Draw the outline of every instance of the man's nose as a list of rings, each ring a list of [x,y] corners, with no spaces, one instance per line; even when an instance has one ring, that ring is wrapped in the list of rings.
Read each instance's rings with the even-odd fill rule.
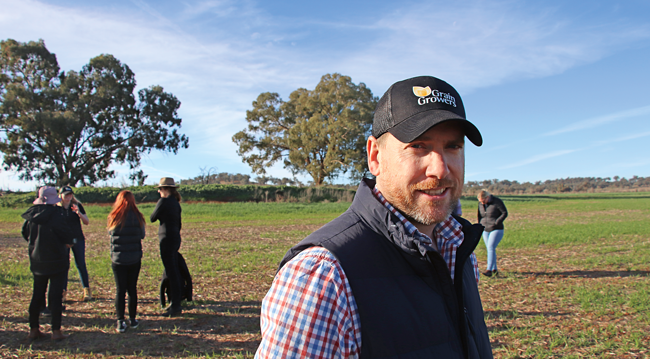
[[[427,177],[435,177],[439,179],[445,178],[449,175],[450,171],[448,165],[447,160],[444,155],[444,154],[433,151],[426,158],[427,163],[427,167],[426,172]]]

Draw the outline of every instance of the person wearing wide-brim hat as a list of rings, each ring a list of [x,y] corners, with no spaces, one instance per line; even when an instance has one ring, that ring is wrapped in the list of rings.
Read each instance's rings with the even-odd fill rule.
[[[175,183],[174,179],[170,177],[164,177],[160,179],[159,184],[157,187],[162,188],[160,187],[169,188],[178,188],[178,187]]]
[[[181,241],[180,231],[182,226],[181,219],[181,209],[180,202],[182,198],[177,189],[174,179],[169,177],[162,177],[157,187],[161,197],[150,217],[151,222],[159,221],[160,223],[158,234],[159,238],[160,254],[165,270],[169,279],[169,290],[170,304],[163,313],[163,316],[176,316],[182,313],[181,303],[182,283],[178,260],[178,250],[180,249]]]
[[[41,309],[45,307],[45,293],[48,292],[48,302],[52,317],[51,322],[52,340],[62,340],[68,336],[61,333],[62,305],[62,295],[69,268],[69,253],[68,248],[72,247],[75,241],[72,233],[64,221],[63,210],[55,205],[61,201],[54,187],[44,186],[39,189],[37,198],[33,203],[34,205],[21,215],[25,222],[22,228],[22,236],[28,243],[28,249],[30,261],[30,269],[33,274],[33,293],[29,309],[29,318],[30,332],[28,339],[33,340],[44,338],[45,334],[40,331],[39,318]],[[47,290],[49,281],[49,292]]]

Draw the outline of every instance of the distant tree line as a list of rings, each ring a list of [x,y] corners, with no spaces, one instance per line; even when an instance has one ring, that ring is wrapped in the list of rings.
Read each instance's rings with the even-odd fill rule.
[[[597,177],[580,177],[531,182],[522,182],[496,179],[479,181],[469,181],[465,183],[463,192],[465,196],[472,196],[482,189],[486,189],[490,192],[496,194],[534,194],[557,193],[572,193],[639,191],[650,191],[650,177],[633,176],[628,179],[618,176],[601,178]],[[251,185],[266,185],[302,187],[306,185],[295,179],[260,176],[253,178],[249,175],[223,172],[217,173],[215,167],[209,169],[200,168],[201,174],[193,178],[180,181],[182,185],[210,184]],[[357,183],[351,184],[328,184],[328,187],[351,189],[356,189]],[[309,185],[314,185],[310,181]]]
[[[211,184],[236,185],[266,185],[303,187],[305,185],[296,179],[285,178],[278,178],[271,176],[259,176],[252,179],[250,175],[236,173],[218,172],[215,167],[209,168],[201,166],[199,175],[193,178],[180,180],[180,185],[207,185]]]
[[[531,182],[522,182],[496,179],[480,181],[469,181],[464,184],[463,196],[474,196],[482,189],[486,189],[490,192],[497,195],[504,194],[512,195],[523,194],[587,193],[602,192],[650,192],[650,177],[633,176],[628,179],[618,176],[601,178],[597,177],[581,177]],[[193,178],[180,180],[180,185],[186,186],[217,185],[227,185],[252,186],[258,185],[287,186],[302,188],[315,186],[311,182],[306,185],[295,179],[268,177],[264,176],[252,178],[246,174],[222,172],[218,173],[213,169],[201,168],[201,174]],[[334,189],[350,190],[353,194],[359,184],[351,183],[349,184],[328,184],[327,187]],[[128,188],[133,190],[138,187],[148,187],[138,183],[134,183],[132,188],[125,182],[120,186],[114,188]],[[0,197],[6,194],[14,193],[13,190],[0,191]],[[80,187],[92,192],[92,186]],[[182,190],[184,197],[189,189]],[[32,193],[18,191],[15,193]],[[271,200],[276,201],[275,196]]]
[[[355,189],[335,188],[323,186],[315,187],[307,187],[263,185],[235,185],[213,184],[205,185],[198,184],[189,186],[182,186],[180,190],[182,194],[184,203],[199,202],[281,202],[302,203],[325,202],[351,202],[355,193]],[[88,186],[75,188],[75,197],[85,203],[113,203],[116,197],[122,190],[127,189],[133,193],[138,203],[155,203],[160,197],[156,185],[147,185],[143,186],[119,187],[92,187]],[[0,208],[25,208],[31,204],[36,196],[36,191],[29,192],[4,192],[0,198]]]
[[[464,195],[473,195],[482,189],[486,189],[490,192],[496,194],[532,194],[555,193],[569,193],[574,192],[578,193],[601,192],[645,191],[650,190],[650,177],[646,177],[632,176],[629,180],[623,177],[615,176],[602,178],[598,177],[580,177],[532,182],[523,182],[493,179],[494,180],[474,181],[466,182],[464,186]]]

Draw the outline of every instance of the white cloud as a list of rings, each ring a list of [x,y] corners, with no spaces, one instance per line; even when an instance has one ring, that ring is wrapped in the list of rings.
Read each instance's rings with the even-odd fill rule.
[[[648,169],[645,169],[645,171],[640,168],[648,166],[650,165],[650,159],[643,159],[633,162],[623,162],[617,163],[612,165],[612,167],[617,168],[637,168],[645,172]]]
[[[595,146],[598,146],[612,143],[628,141],[636,139],[650,136],[650,132],[643,132],[639,133],[636,133],[612,139],[604,140],[596,142]]]
[[[354,80],[370,83],[378,93],[397,79],[428,73],[436,74],[452,83],[464,93],[476,89],[523,77],[541,77],[559,73],[575,65],[595,60],[607,54],[614,45],[621,46],[650,36],[648,28],[619,25],[597,28],[580,27],[550,10],[534,13],[516,8],[512,2],[490,2],[474,1],[461,7],[427,3],[399,8],[380,19],[358,23],[273,19],[251,2],[215,1],[185,2],[182,14],[170,20],[143,0],[132,0],[142,11],[131,14],[98,12],[53,6],[32,0],[14,2],[0,0],[6,16],[0,15],[3,33],[11,34],[12,29],[19,29],[23,41],[43,37],[51,49],[73,69],[77,69],[91,57],[101,53],[112,53],[133,68],[140,84],[160,83],[166,88],[196,91],[208,89],[219,95],[219,100],[249,105],[257,92],[277,91],[311,85],[324,73],[339,72],[353,76]],[[324,32],[345,30],[350,36],[326,47],[295,47],[290,44],[297,36],[310,43],[314,28]],[[224,29],[195,27],[193,22],[203,15],[228,20]],[[200,31],[216,32],[212,38]],[[28,22],[32,30],[20,25]]]
[[[650,30],[647,25],[611,23],[598,27],[578,24],[551,10],[518,9],[513,1],[503,2],[472,1],[460,7],[456,4],[442,6],[438,3],[418,3],[408,8],[402,8],[376,22],[379,37],[372,43],[362,47],[352,56],[345,58],[340,62],[346,72],[360,74],[360,78],[372,78],[380,74],[385,83],[389,84],[402,78],[424,74],[435,74],[448,81],[465,93],[477,88],[486,87],[517,79],[542,77],[557,74],[577,65],[592,62],[612,52],[614,48],[625,46],[650,37]]]
[[[280,82],[280,72],[266,64],[264,58],[255,47],[239,46],[239,50],[230,43],[237,43],[237,39],[202,43],[142,1],[133,1],[151,16],[135,12],[129,15],[55,6],[31,0],[16,2],[0,0],[0,31],[8,37],[23,41],[44,39],[49,50],[56,53],[63,70],[78,70],[93,57],[103,53],[110,53],[132,68],[140,86],[159,84],[179,98],[182,103],[180,114],[184,120],[183,129],[190,137],[193,148],[199,149],[204,146],[214,147],[214,141],[197,141],[197,139],[222,137],[229,142],[233,133],[243,128],[245,110],[259,93],[264,91],[267,82]]]
[[[182,132],[190,136],[190,149],[181,152],[190,162],[193,155],[211,154],[217,159],[237,159],[230,136],[245,127],[245,112],[259,93],[267,91],[279,92],[286,99],[290,91],[300,87],[313,88],[324,73],[339,72],[351,76],[355,82],[365,82],[378,96],[394,81],[415,75],[434,74],[452,83],[461,93],[523,78],[542,77],[561,73],[569,68],[598,60],[617,50],[650,38],[649,25],[612,19],[604,22],[579,23],[562,12],[535,4],[513,1],[489,2],[472,0],[459,4],[446,5],[441,2],[421,2],[414,5],[392,4],[393,12],[374,13],[375,19],[361,14],[356,21],[343,22],[319,17],[301,18],[273,17],[263,9],[266,4],[251,1],[215,0],[154,3],[149,0],[132,0],[133,6],[121,4],[100,9],[91,5],[64,7],[31,0],[0,0],[0,34],[21,41],[44,39],[49,49],[57,55],[63,70],[79,70],[89,59],[102,53],[111,53],[132,68],[140,86],[159,84],[181,100]],[[555,134],[574,131],[650,112],[649,106],[577,123],[550,133]],[[538,155],[504,168],[516,167],[564,154],[560,152]],[[176,5],[177,13],[162,11]]]
[[[546,133],[542,136],[551,136],[571,132],[592,128],[619,121],[626,119],[650,114],[650,106],[646,106],[628,110],[580,121],[565,127]]]
[[[143,170],[147,170],[146,173],[148,173],[150,177],[174,177],[177,181],[186,177],[182,175],[174,172],[162,170],[148,166],[141,166]]]
[[[580,149],[572,149],[570,150],[561,150],[548,153],[540,154],[533,156],[521,161],[504,166],[499,167],[500,170],[514,168],[523,166],[537,162],[552,158],[566,155],[575,152],[582,150]]]
[[[594,143],[583,148],[556,151],[552,152],[535,155],[527,158],[498,168],[500,170],[510,169],[524,166],[541,161],[566,155],[580,151],[594,149],[607,144],[629,141],[650,136],[650,132],[642,132],[594,142]],[[640,166],[647,164],[646,162],[641,161],[634,164],[624,165],[620,163],[614,167],[634,167],[635,165]],[[613,150],[619,150],[613,147],[611,148],[605,148],[605,153]],[[471,174],[474,176],[485,172]]]
[[[465,178],[466,182],[468,179],[474,178],[483,174],[490,173],[489,171],[483,171],[479,172],[466,172],[465,174]]]
[[[203,14],[208,13],[222,17],[232,15],[236,10],[236,8],[232,1],[226,0],[219,0],[217,1],[200,1],[196,4],[192,4],[187,2],[182,3],[185,7],[184,11],[184,15],[191,17],[195,17]]]

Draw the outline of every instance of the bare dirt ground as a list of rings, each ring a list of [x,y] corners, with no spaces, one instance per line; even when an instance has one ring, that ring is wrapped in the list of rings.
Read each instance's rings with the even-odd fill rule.
[[[89,357],[118,357],[141,356],[170,357],[202,356],[219,357],[252,357],[260,341],[259,317],[261,300],[270,286],[275,270],[275,264],[260,269],[263,273],[254,270],[241,273],[233,271],[193,271],[194,301],[185,304],[182,317],[166,318],[161,316],[158,288],[162,267],[143,265],[138,285],[140,327],[122,334],[115,333],[114,304],[114,285],[108,257],[102,273],[97,273],[97,266],[90,263],[93,257],[108,255],[106,233],[101,224],[91,224],[86,231],[86,253],[94,299],[91,303],[80,301],[81,291],[73,261],[69,275],[69,292],[63,319],[63,330],[71,336],[62,342],[43,340],[29,342],[26,338],[28,331],[27,309],[31,298],[31,275],[0,277],[0,357]],[[185,225],[182,251],[197,251],[205,257],[217,257],[224,254],[217,244],[223,244],[230,241],[273,242],[287,248],[297,240],[283,237],[283,233],[315,230],[318,226],[239,227],[210,228],[203,223]],[[26,241],[16,236],[16,225],[0,225],[0,252],[4,261],[28,264]],[[155,225],[147,227],[148,237],[143,243],[145,255],[159,261]],[[42,330],[49,334],[49,318],[41,318]],[[277,238],[261,238],[277,232]]]
[[[27,310],[31,296],[31,276],[25,271],[0,276],[0,357],[39,358],[78,358],[185,357],[252,358],[260,340],[259,317],[261,301],[272,281],[276,263],[231,260],[250,253],[276,249],[281,253],[320,225],[293,225],[222,227],[207,223],[185,224],[182,252],[192,259],[195,301],[185,305],[183,317],[161,318],[158,300],[158,284],[162,270],[157,252],[156,225],[147,227],[148,238],[144,241],[145,257],[150,264],[143,266],[139,282],[139,318],[143,321],[139,329],[116,334],[113,306],[114,285],[108,257],[107,238],[103,224],[93,223],[86,231],[89,268],[95,301],[80,302],[81,291],[73,264],[70,272],[69,297],[63,320],[64,331],[72,335],[61,343],[44,340],[30,342],[25,339],[28,331]],[[601,261],[603,257],[593,247],[608,247],[608,257],[648,252],[650,237],[642,236],[616,242],[608,239],[600,243],[571,246],[571,250],[541,246],[537,248],[500,250],[500,274],[498,278],[481,279],[480,289],[494,352],[496,358],[592,358],[650,358],[650,317],[646,306],[650,264],[628,271],[624,265],[604,262],[595,268],[585,264],[591,257]],[[27,264],[26,243],[18,236],[16,225],[0,224],[0,251],[3,263]],[[42,329],[49,334],[48,318],[41,318]],[[478,250],[479,265],[484,266],[485,253]],[[634,299],[611,304],[617,297]]]

